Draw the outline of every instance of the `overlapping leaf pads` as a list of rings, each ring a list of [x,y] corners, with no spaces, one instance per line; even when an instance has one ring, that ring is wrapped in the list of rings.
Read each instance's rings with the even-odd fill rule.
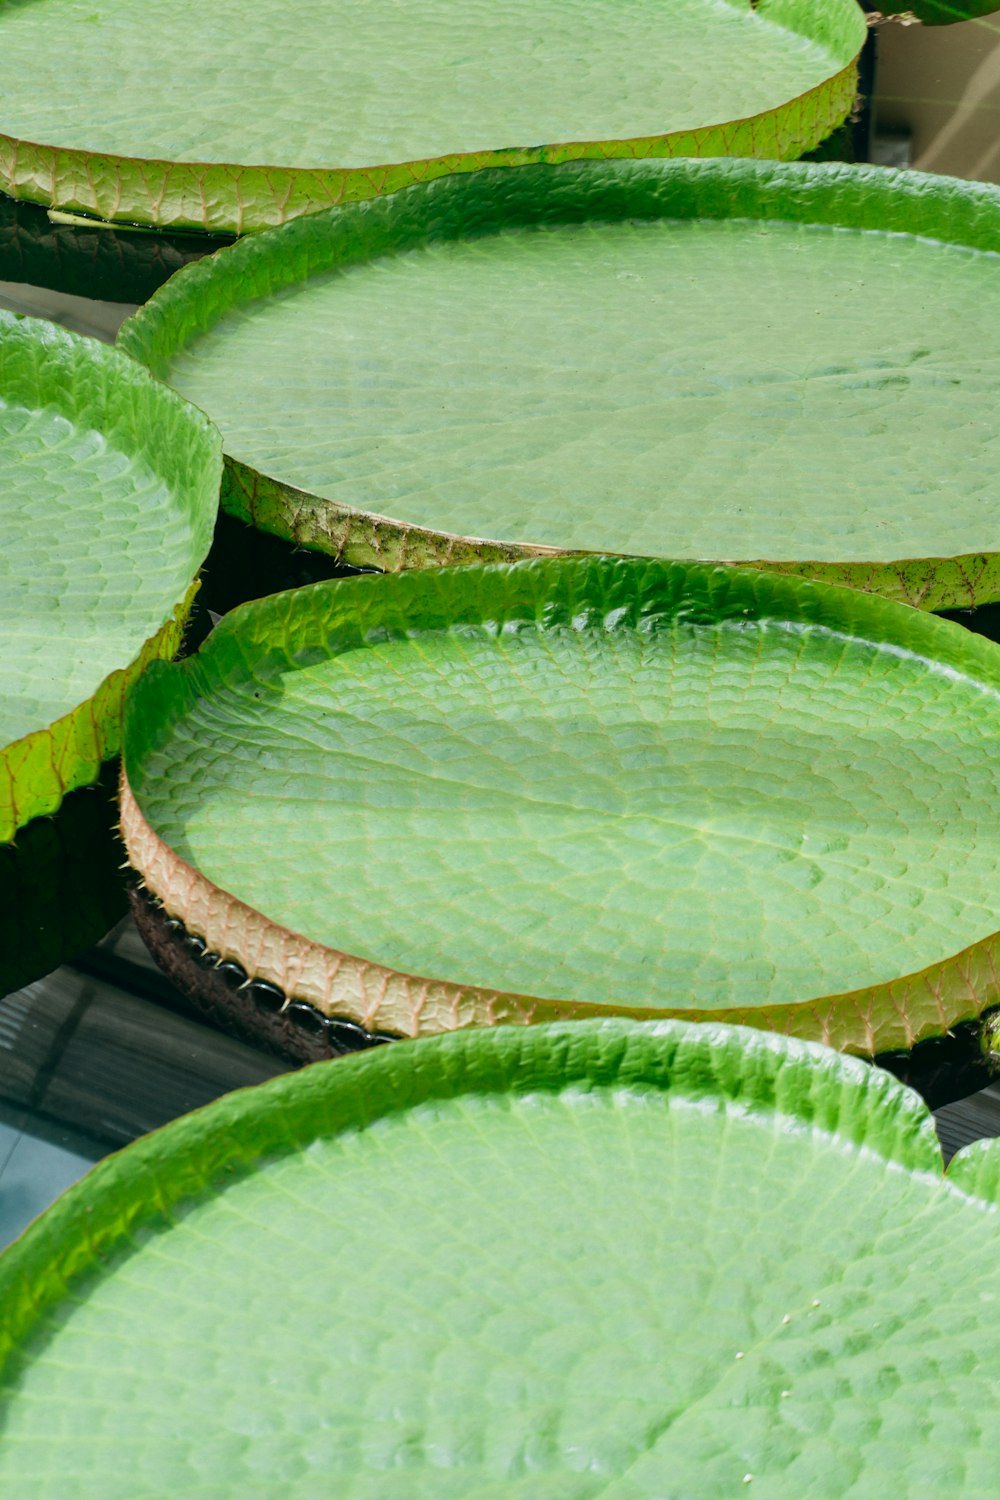
[[[615,559],[557,559],[475,569],[440,569],[323,584],[248,605],[228,616],[190,662],[150,668],[129,700],[122,823],[131,860],[155,896],[213,951],[296,998],[373,1030],[412,1034],[490,1022],[523,1022],[615,1012],[737,1019],[871,1053],[910,1046],[1000,1001],[995,961],[1000,653],[961,628],[858,592],[746,571]]]
[[[212,415],[222,429],[229,462],[222,504],[246,520],[359,565],[388,569],[567,550],[754,562],[878,591],[929,609],[970,606],[1000,597],[1000,471],[991,412],[1000,377],[1000,192],[993,187],[868,168],[719,161],[569,164],[458,177],[302,221],[242,243],[179,274],[122,330],[121,345]]]
[[[65,792],[95,780],[101,762],[118,751],[124,690],[147,660],[176,651],[197,572],[212,539],[222,458],[218,435],[204,417],[115,351],[45,323],[0,312],[0,830],[0,841],[8,841],[29,818],[55,810]]]
[[[856,89],[856,58],[866,33],[857,0],[510,0],[502,7],[480,0],[299,0],[292,13],[284,0],[218,0],[211,6],[180,0],[163,10],[132,0],[108,0],[96,13],[90,0],[22,0],[0,6],[0,49],[6,73],[0,113],[0,187],[16,197],[136,223],[246,232],[345,200],[363,198],[445,173],[485,166],[582,157],[728,155],[795,158],[822,140],[850,112]],[[64,68],[67,51],[73,60],[71,88]]]
[[[944,1177],[931,1118],[917,1098],[880,1071],[814,1046],[726,1027],[613,1022],[452,1035],[318,1066],[225,1099],[128,1148],[71,1190],[0,1263],[0,1380],[8,1398],[0,1448],[0,1487],[22,1500],[133,1500],[133,1496],[275,1494],[294,1500],[334,1492],[348,1500],[682,1500],[725,1500],[756,1489],[775,1500],[814,1495],[916,1499],[932,1488],[954,1500],[989,1495],[1000,1460],[996,1397],[1000,1363],[982,1323],[1000,1296],[995,1236],[999,1155],[994,1141],[960,1154]]]

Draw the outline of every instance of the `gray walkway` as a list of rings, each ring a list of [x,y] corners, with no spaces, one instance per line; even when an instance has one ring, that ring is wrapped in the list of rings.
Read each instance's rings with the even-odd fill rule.
[[[234,1088],[254,1084],[286,1070],[284,1064],[169,1007],[182,1002],[152,962],[129,920],[82,958],[0,1002],[0,1248],[14,1238],[28,1222],[103,1155]]]
[[[0,1248],[19,1234],[26,1224],[103,1155],[234,1088],[254,1084],[287,1070],[283,1064],[171,1007],[184,1005],[148,955],[131,921],[126,919],[95,949],[0,1003]],[[945,1157],[979,1137],[1000,1136],[1000,1082],[960,1102],[943,1107],[935,1115]]]

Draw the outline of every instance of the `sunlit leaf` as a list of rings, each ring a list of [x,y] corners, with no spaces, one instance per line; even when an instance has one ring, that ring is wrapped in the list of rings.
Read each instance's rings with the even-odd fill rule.
[[[0,312],[0,715],[0,843],[30,819],[57,808],[65,792],[94,780],[102,761],[117,752],[124,690],[149,659],[176,651],[197,570],[211,542],[221,466],[218,435],[204,417],[115,351],[47,323]]]
[[[1000,471],[990,404],[1000,380],[1000,191],[994,187],[867,167],[715,161],[578,164],[461,176],[315,217],[248,240],[179,274],[121,331],[120,345],[211,415],[223,431],[228,460],[222,505],[245,520],[358,565],[391,569],[566,549],[753,563],[857,585],[930,609],[972,606],[1000,597]]]
[[[856,91],[856,60],[866,32],[856,0],[509,0],[503,6],[476,0],[299,0],[291,11],[286,1],[178,0],[163,7],[123,0],[22,0],[0,6],[0,50],[4,71],[0,118],[0,187],[13,196],[142,224],[247,231],[345,200],[369,197],[429,177],[470,168],[582,157],[732,155],[789,158],[812,148],[851,111]]]
[[[991,1493],[1000,1458],[995,1396],[1000,1361],[982,1327],[1000,1293],[996,1237],[998,1143],[986,1143],[943,1174],[931,1118],[917,1098],[879,1071],[809,1045],[722,1027],[612,1023],[453,1035],[321,1065],[221,1100],[100,1164],[0,1261],[0,1366],[8,1400],[0,1454],[0,1486],[19,1500],[131,1500],[140,1495],[340,1497],[350,1500],[730,1500],[743,1493],[793,1500],[808,1495],[972,1500]]]
[[[498,1021],[524,1022],[603,1013],[711,1015],[791,1032],[869,1053],[908,1047],[998,1002],[995,890],[1000,871],[995,744],[1000,728],[1000,652],[960,627],[855,591],[740,570],[601,559],[561,559],[481,569],[441,569],[321,584],[234,610],[187,664],[150,669],[129,698],[122,825],[131,859],[151,890],[209,949],[325,1013],[402,1035]]]

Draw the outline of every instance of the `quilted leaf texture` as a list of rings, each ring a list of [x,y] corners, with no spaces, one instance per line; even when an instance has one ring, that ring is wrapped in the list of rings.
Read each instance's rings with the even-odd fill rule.
[[[101,762],[118,751],[124,690],[151,658],[175,653],[193,593],[195,575],[211,543],[221,469],[220,438],[207,419],[114,350],[46,323],[0,312],[0,746],[0,842],[8,841],[29,818],[54,811],[65,792],[95,780]]]
[[[0,6],[0,50],[6,71],[0,113],[0,186],[13,196],[136,223],[243,232],[453,171],[582,157],[736,155],[795,158],[822,140],[851,110],[865,26],[856,0],[513,0],[501,6],[482,0],[300,0],[291,12],[284,0],[218,0],[209,8],[194,0],[152,8],[138,0],[107,0],[96,13],[90,0],[22,0]],[[68,88],[63,57],[73,57],[72,87]]]
[[[455,177],[305,220],[248,240],[177,275],[121,332],[119,345],[211,415],[223,432],[228,459],[223,505],[242,519],[358,565],[389,569],[568,550],[699,558],[787,569],[880,592],[929,609],[972,606],[1000,596],[1000,475],[989,404],[1000,373],[1000,191],[992,187],[877,168],[715,161],[571,164]]]
[[[361,1500],[731,1500],[734,1495],[973,1500],[991,1494],[1000,1458],[997,1417],[1000,1357],[981,1329],[1000,1293],[995,1243],[997,1142],[942,1171],[931,1119],[917,1097],[883,1073],[815,1046],[720,1026],[608,1022],[452,1035],[322,1064],[227,1098],[127,1148],[70,1191],[0,1262],[0,1375],[6,1400],[0,1455],[0,1486],[19,1500],[227,1500],[234,1496]]]
[[[997,1003],[995,888],[1000,864],[995,743],[1000,723],[1000,652],[960,627],[859,592],[749,571],[610,559],[556,559],[482,568],[432,570],[319,584],[234,610],[188,663],[148,670],[128,701],[122,824],[131,860],[155,895],[215,952],[326,1012],[404,1036],[497,1021],[520,1023],[617,1011],[735,1019],[871,1053],[907,1047]]]

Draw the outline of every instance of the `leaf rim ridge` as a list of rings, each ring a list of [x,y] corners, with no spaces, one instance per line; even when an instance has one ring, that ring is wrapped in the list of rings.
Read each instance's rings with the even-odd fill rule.
[[[121,326],[118,346],[167,382],[172,359],[228,313],[331,270],[341,270],[436,241],[476,237],[510,226],[617,218],[747,218],[897,233],[955,246],[1000,253],[1000,186],[869,165],[688,158],[679,160],[575,161],[509,171],[494,169],[420,183],[385,197],[336,207],[239,242],[180,270]],[[249,524],[352,566],[383,571],[556,555],[589,555],[577,549],[449,532],[317,496],[226,452],[221,504],[224,510]],[[730,564],[793,574],[882,594],[926,610],[969,608],[1000,598],[1000,550],[942,556],[913,556],[884,561],[853,557],[831,562],[802,558],[694,558],[690,561]]]
[[[407,972],[328,946],[282,925],[215,884],[169,846],[148,822],[129,778],[130,767],[140,764],[154,724],[178,718],[229,661],[262,680],[252,654],[271,631],[281,642],[272,652],[276,671],[303,657],[281,633],[303,619],[323,644],[311,647],[318,655],[432,626],[438,622],[499,624],[559,598],[560,620],[585,609],[588,588],[601,587],[610,614],[618,603],[642,616],[646,595],[684,601],[693,618],[777,618],[833,630],[834,634],[882,643],[973,678],[991,693],[1000,694],[1000,654],[993,644],[954,624],[870,594],[778,574],[682,562],[585,556],[336,580],[251,602],[226,616],[197,655],[175,666],[153,666],[134,690],[127,705],[121,785],[121,828],[129,860],[147,891],[213,951],[327,1016],[343,1016],[365,1028],[411,1037],[481,1025],[527,1025],[602,1015],[671,1018],[758,1027],[871,1057],[885,1052],[904,1051],[1000,1004],[1000,932],[992,932],[924,968],[847,992],[807,996],[792,1002],[712,1008],[626,1005],[534,996]],[[418,613],[422,593],[432,598],[428,614]],[[914,642],[934,645],[934,657],[914,648]],[[658,617],[652,606],[644,620],[648,629]]]

